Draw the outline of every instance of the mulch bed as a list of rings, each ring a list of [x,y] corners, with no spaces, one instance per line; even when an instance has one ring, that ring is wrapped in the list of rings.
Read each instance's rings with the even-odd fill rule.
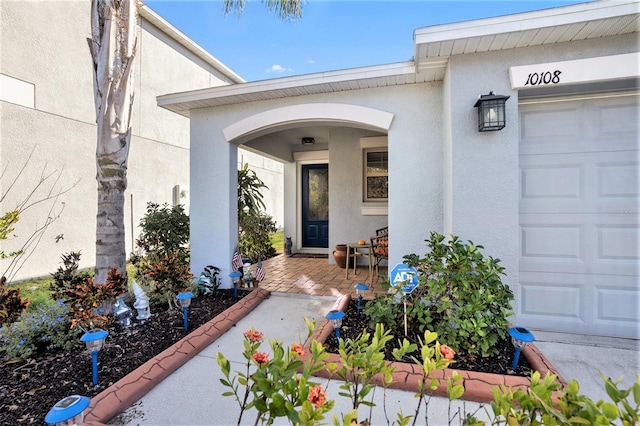
[[[456,353],[455,362],[449,367],[456,370],[464,370],[505,375],[510,375],[530,377],[532,370],[526,359],[521,355],[517,370],[511,370],[515,350],[509,339],[505,339],[497,343],[498,354],[490,357],[484,358],[460,351]],[[375,330],[368,328],[367,319],[364,314],[357,315],[357,299],[352,299],[349,303],[341,330],[341,339],[357,339],[364,329],[373,337]],[[393,349],[398,346],[397,341],[405,337],[403,325],[399,324],[395,331],[390,332],[394,336],[385,347],[385,359],[389,361],[395,361],[391,353]],[[338,340],[335,333],[331,333],[324,343],[327,352],[338,354]],[[415,329],[408,329],[407,339],[411,342],[419,345],[418,338],[425,334]],[[401,362],[413,363],[410,356],[406,356]],[[412,355],[419,358],[419,350]],[[363,301],[362,309],[368,301]]]
[[[188,316],[188,331],[184,331],[182,311],[174,310],[169,311],[166,304],[152,307],[152,317],[142,322],[133,318],[131,326],[125,329],[116,324],[110,330],[105,345],[98,355],[98,384],[94,387],[92,383],[92,372],[91,355],[84,350],[84,345],[80,343],[69,353],[44,354],[28,360],[7,361],[0,358],[0,425],[11,425],[44,424],[44,417],[56,402],[69,395],[80,394],[91,398],[107,388],[154,356],[166,349],[237,302],[233,296],[233,290],[218,290],[215,295],[198,297],[192,300]],[[248,293],[242,290],[237,293],[240,300]]]

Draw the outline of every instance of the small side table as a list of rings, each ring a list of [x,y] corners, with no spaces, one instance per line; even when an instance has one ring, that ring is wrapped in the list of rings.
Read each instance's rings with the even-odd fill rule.
[[[372,247],[370,243],[361,244],[357,243],[351,243],[347,244],[346,257],[346,280],[349,276],[349,263],[353,258],[353,271],[355,275],[356,273],[357,261],[359,257],[367,256],[368,260],[368,279],[372,279],[372,269],[373,265],[372,260]]]

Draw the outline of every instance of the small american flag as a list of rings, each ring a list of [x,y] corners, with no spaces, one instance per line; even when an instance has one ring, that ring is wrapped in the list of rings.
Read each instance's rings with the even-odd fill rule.
[[[255,279],[258,282],[260,282],[264,280],[265,276],[265,271],[262,264],[261,258],[258,259],[256,274]]]
[[[232,258],[232,269],[236,270],[240,270],[242,268],[243,264],[242,257],[239,251],[239,249],[237,245],[236,248]]]

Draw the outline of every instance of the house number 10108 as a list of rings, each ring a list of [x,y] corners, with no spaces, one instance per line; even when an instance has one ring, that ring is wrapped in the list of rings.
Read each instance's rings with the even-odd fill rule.
[[[527,78],[525,85],[537,85],[558,84],[560,81],[560,74],[563,72],[559,70],[552,71],[554,72],[549,71],[540,73],[530,73]]]

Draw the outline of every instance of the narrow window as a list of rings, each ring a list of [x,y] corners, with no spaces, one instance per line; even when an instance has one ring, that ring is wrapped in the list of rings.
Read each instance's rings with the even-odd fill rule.
[[[388,149],[384,148],[372,148],[364,150],[364,201],[388,201]]]

